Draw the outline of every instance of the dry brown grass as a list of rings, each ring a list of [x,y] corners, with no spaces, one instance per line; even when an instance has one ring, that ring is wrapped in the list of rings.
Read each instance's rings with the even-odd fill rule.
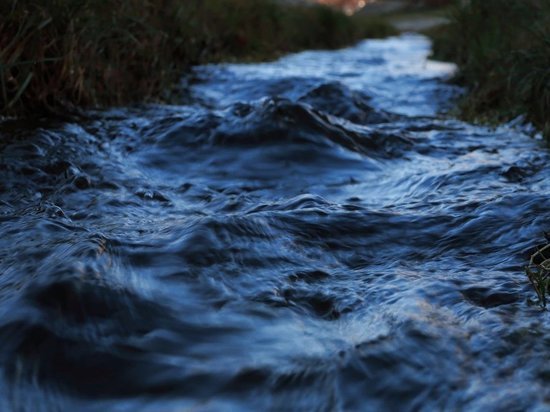
[[[452,23],[435,34],[435,47],[436,57],[456,61],[461,68],[461,82],[470,88],[470,93],[461,105],[462,113],[469,119],[478,119],[499,122],[509,120],[523,114],[550,138],[550,2],[543,0],[473,0],[455,8],[451,17]]]
[[[125,104],[134,102],[166,100],[185,69],[192,65],[231,59],[259,59],[272,58],[283,53],[309,48],[330,48],[343,46],[366,36],[385,35],[392,31],[384,22],[350,18],[327,7],[284,6],[271,0],[125,0],[114,2],[94,0],[9,0],[0,3],[0,113],[22,115],[39,112],[65,111],[72,107],[82,107]]]

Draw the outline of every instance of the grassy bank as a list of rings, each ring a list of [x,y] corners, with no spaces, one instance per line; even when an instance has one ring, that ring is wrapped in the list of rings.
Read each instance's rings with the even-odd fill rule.
[[[0,3],[0,114],[21,115],[39,112],[53,112],[73,107],[116,105],[136,102],[165,100],[187,67],[197,64],[236,59],[267,59],[285,53],[303,49],[341,47],[364,37],[385,36],[393,29],[382,21],[363,18],[351,18],[328,7],[287,5],[271,0],[122,0],[113,3],[99,0],[8,0]]]
[[[451,24],[432,34],[435,40],[434,48],[436,57],[457,62],[460,68],[459,81],[468,87],[470,92],[460,104],[461,111],[466,119],[488,122],[502,122],[523,114],[550,138],[550,2],[546,0],[471,0],[453,8],[451,15]]]

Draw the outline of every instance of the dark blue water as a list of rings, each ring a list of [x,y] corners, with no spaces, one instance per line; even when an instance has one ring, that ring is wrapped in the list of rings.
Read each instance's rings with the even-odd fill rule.
[[[185,411],[550,410],[550,314],[529,301],[536,298],[523,271],[530,250],[550,226],[550,157],[541,142],[508,125],[493,129],[466,124],[442,114],[459,91],[445,82],[454,70],[451,65],[427,61],[429,42],[419,35],[366,42],[346,50],[300,53],[270,64],[202,66],[182,86],[182,105],[112,109],[75,121],[3,121],[0,132],[0,411]]]

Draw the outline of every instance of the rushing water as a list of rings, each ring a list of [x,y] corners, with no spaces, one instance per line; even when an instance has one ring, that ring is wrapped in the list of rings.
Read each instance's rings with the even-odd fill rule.
[[[367,41],[347,50],[299,53],[268,64],[211,66],[198,68],[179,106],[152,106],[91,113],[89,119],[76,122],[5,122],[0,125],[0,411],[195,411],[526,410],[550,409],[550,315],[529,301],[535,297],[522,270],[529,252],[550,225],[550,157],[540,142],[509,126],[492,130],[440,116],[458,90],[443,81],[453,73],[452,65],[427,61],[429,42],[423,37],[410,35],[385,40]]]

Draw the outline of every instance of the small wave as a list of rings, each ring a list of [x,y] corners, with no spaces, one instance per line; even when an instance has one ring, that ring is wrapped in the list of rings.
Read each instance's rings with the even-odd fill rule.
[[[428,41],[417,35],[365,42],[346,50],[306,52],[265,64],[208,66],[198,69],[181,106],[151,105],[91,112],[87,118],[76,119],[0,122],[0,393],[0,410],[23,410],[287,410],[433,409],[512,410],[545,409],[548,397],[548,314],[528,303],[534,296],[522,271],[530,251],[542,241],[542,231],[550,225],[550,158],[534,139],[508,128],[490,129],[437,115],[440,101],[454,89],[440,80],[449,74],[449,66],[427,63]]]

